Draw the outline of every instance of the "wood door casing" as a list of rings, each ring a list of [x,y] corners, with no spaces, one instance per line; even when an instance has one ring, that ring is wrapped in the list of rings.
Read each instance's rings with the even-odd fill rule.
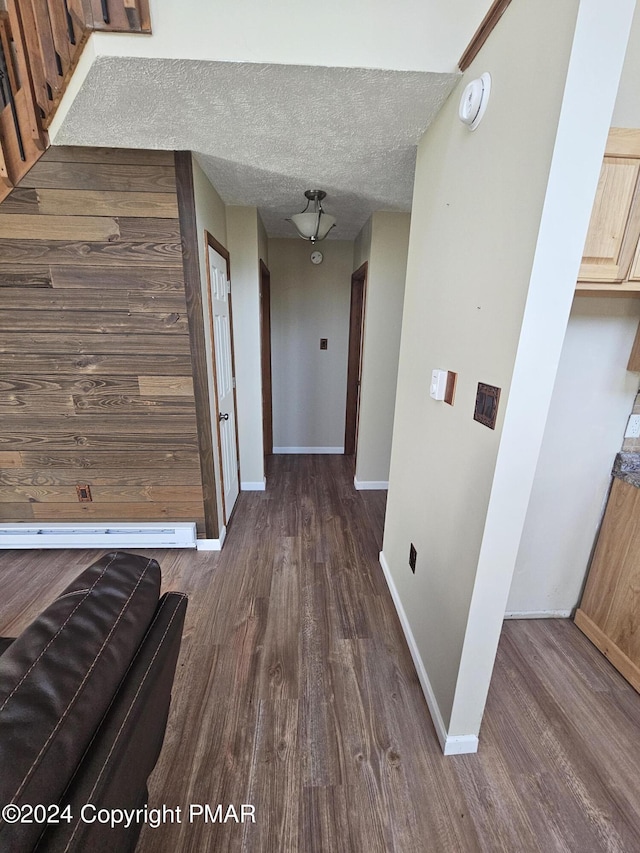
[[[352,455],[356,454],[359,413],[360,384],[361,376],[363,336],[365,298],[368,262],[364,262],[352,275],[351,282],[351,296],[349,330],[347,384],[344,451],[344,455]]]
[[[263,440],[263,450],[264,456],[271,455],[273,451],[272,381],[271,332],[270,291],[270,273],[266,265],[261,258],[260,263],[260,313],[261,347],[262,402]]]

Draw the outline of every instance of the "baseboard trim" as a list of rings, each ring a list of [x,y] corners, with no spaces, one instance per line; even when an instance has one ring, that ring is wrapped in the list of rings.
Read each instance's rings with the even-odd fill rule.
[[[344,454],[344,446],[341,447],[273,447],[273,454]]]
[[[411,654],[416,670],[434,725],[444,756],[453,755],[477,753],[479,743],[477,735],[449,736],[446,729],[436,698],[417,646],[415,639],[384,553],[380,551],[379,560]]]
[[[266,491],[266,477],[263,477],[263,481],[250,482],[241,482],[241,491]]]
[[[354,486],[356,490],[388,490],[389,485],[388,481],[362,481],[354,477]]]
[[[506,620],[525,619],[531,619],[570,618],[574,610],[570,609],[568,610],[527,611],[510,611],[506,612],[504,617]]]
[[[104,549],[151,548],[196,548],[196,526],[194,522],[79,522],[4,523],[0,524],[0,549],[26,549],[97,548]]]
[[[226,538],[226,526],[223,526],[220,532],[218,539],[196,539],[196,549],[200,551],[221,551],[223,545]]]

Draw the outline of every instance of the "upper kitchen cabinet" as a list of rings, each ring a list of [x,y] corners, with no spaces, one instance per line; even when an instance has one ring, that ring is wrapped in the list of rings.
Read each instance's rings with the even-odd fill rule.
[[[594,204],[578,279],[577,290],[600,293],[623,292],[640,294],[640,129],[612,128],[609,135]]]

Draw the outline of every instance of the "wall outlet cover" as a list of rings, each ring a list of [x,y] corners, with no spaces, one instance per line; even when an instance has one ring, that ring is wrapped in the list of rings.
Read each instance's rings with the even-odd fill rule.
[[[626,438],[636,438],[640,437],[640,414],[632,414],[629,418],[626,430],[624,436]]]

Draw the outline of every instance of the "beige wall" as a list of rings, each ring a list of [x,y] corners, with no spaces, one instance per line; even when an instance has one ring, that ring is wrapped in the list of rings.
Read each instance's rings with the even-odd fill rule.
[[[257,219],[258,229],[258,251],[259,257],[265,264],[268,268],[268,239],[265,227],[258,211]]]
[[[343,452],[344,439],[350,287],[353,257],[353,241],[328,240],[318,245],[325,258],[319,266],[310,263],[311,244],[299,239],[272,239],[268,242],[271,279],[271,302],[274,448],[313,449],[317,452]],[[328,350],[320,351],[320,338],[328,338]]]
[[[638,5],[635,13],[617,98],[611,124],[616,127],[640,128],[640,122],[640,5]]]
[[[621,45],[627,34],[633,3],[620,3],[614,11],[593,0],[582,0],[575,44],[571,51],[579,2],[512,3],[475,61],[423,139],[418,151],[405,300],[388,505],[382,561],[408,636],[420,678],[445,749],[469,751],[476,741],[560,354],[621,66]],[[456,118],[462,85],[485,70],[493,74],[492,96],[482,125],[472,134]],[[496,430],[486,428],[471,418],[478,381],[500,386],[502,395]],[[458,372],[458,390],[454,407],[429,399],[430,370],[437,367]],[[409,543],[414,542],[418,553],[416,575],[408,568]],[[589,111],[589,135],[584,134],[584,111]],[[545,43],[545,60],[541,66],[539,45]]]
[[[490,5],[490,0],[398,0],[392,4],[381,0],[369,0],[365,3],[346,3],[341,0],[325,0],[320,13],[316,7],[284,0],[208,3],[197,0],[184,0],[179,4],[169,0],[150,0],[153,38],[133,38],[110,33],[93,35],[99,54],[143,56],[183,59],[376,68],[392,68],[422,71],[454,71],[458,60]]]
[[[640,312],[638,300],[583,297],[574,300],[566,336],[507,606],[508,615],[567,615],[577,604],[608,491],[613,460],[622,443],[622,438],[637,386],[637,376],[625,370]],[[635,13],[612,120],[614,127],[640,127],[640,10],[639,6]]]
[[[227,242],[226,217],[225,206],[217,192],[211,184],[196,159],[192,155],[195,206],[203,306],[205,310],[204,326],[208,365],[213,365],[211,332],[208,311],[208,293],[205,230],[226,248]],[[216,495],[218,510],[218,521],[220,531],[223,526],[221,484],[221,476],[219,468],[219,455],[214,447],[214,463],[216,478]],[[209,384],[209,393],[214,441],[217,434],[216,421],[214,377],[211,369],[208,376]]]
[[[265,242],[260,230],[261,223],[257,209],[253,207],[227,206],[227,219],[228,247],[231,258],[232,301],[238,423],[241,487],[245,490],[260,490],[265,488],[262,421],[262,393],[260,347],[259,272],[260,244]]]
[[[507,605],[508,614],[537,616],[568,615],[578,602],[592,547],[608,492],[612,464],[619,449],[638,385],[638,375],[625,370],[640,316],[640,299],[575,297],[568,326]]]
[[[360,268],[362,264],[369,261],[371,250],[372,224],[372,217],[370,217],[365,224],[354,241],[354,251],[353,270],[355,271]]]
[[[402,316],[409,236],[410,214],[375,212],[356,241],[354,270],[358,268],[368,255],[360,405],[355,481],[357,488],[384,488],[388,484]]]

